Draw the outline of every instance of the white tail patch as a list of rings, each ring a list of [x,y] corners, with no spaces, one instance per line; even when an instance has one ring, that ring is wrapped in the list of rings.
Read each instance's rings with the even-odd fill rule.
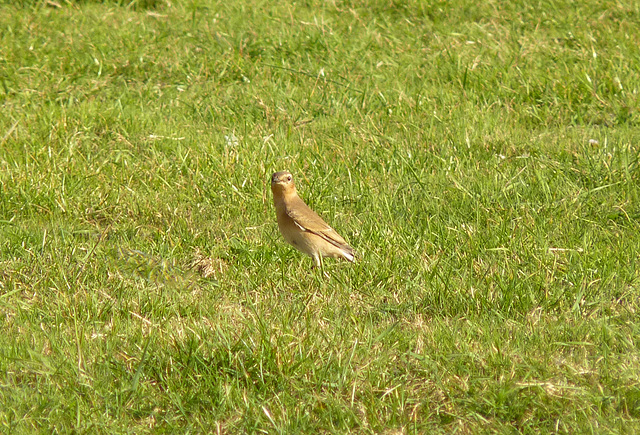
[[[353,254],[353,253],[342,250],[342,251],[344,258],[351,262],[354,262],[355,258]]]

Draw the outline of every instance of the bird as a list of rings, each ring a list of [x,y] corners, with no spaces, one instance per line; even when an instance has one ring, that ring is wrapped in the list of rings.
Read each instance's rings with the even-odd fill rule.
[[[353,248],[331,227],[316,213],[306,205],[297,192],[292,175],[289,171],[278,171],[271,176],[271,186],[279,230],[286,241],[298,250],[312,258],[314,267],[322,266],[322,257],[342,258],[351,262],[355,262],[355,253]]]

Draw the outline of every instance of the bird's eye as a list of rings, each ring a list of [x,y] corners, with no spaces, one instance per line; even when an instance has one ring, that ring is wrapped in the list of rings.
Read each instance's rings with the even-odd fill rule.
[[[292,179],[291,175],[290,174],[287,178],[287,181],[291,181]]]

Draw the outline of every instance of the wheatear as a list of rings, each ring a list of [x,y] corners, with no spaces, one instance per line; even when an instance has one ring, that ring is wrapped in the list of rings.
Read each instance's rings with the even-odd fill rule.
[[[281,171],[273,174],[271,178],[271,188],[273,195],[279,229],[286,241],[300,251],[312,257],[315,266],[321,266],[322,257],[344,258],[350,262],[354,262],[354,251],[340,235],[324,221],[321,217],[308,207],[298,195],[291,173],[287,171]]]

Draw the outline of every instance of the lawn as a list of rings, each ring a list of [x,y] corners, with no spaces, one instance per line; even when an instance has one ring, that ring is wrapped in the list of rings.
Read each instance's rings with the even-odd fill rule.
[[[130,1],[0,0],[0,433],[636,433],[640,431],[640,8],[635,0],[448,1],[342,0],[263,1],[151,0]],[[268,180],[275,170],[291,170],[302,197],[358,251],[356,264],[326,259],[323,271],[312,268],[312,260],[287,245],[278,232]]]

